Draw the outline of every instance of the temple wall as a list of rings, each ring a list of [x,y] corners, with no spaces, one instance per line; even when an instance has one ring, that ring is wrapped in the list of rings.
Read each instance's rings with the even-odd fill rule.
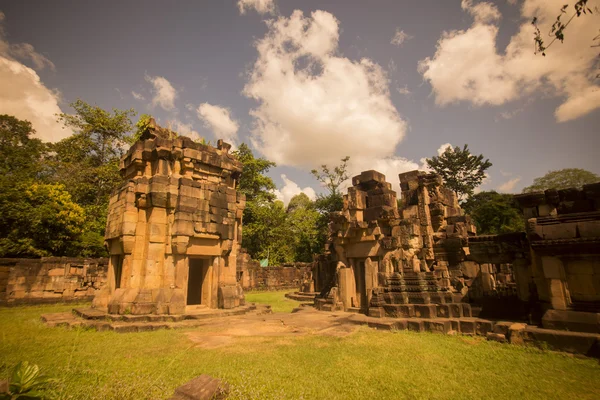
[[[251,260],[247,253],[241,253],[237,260],[237,280],[245,291],[252,290],[272,290],[293,289],[297,290],[305,280],[312,279],[312,263],[293,263],[277,266],[261,267],[257,261]]]
[[[16,259],[8,258],[0,259],[0,304],[12,305],[25,304],[53,303],[79,301],[90,301],[100,289],[107,284],[108,259],[104,258],[94,259],[55,257],[45,257],[40,259]]]

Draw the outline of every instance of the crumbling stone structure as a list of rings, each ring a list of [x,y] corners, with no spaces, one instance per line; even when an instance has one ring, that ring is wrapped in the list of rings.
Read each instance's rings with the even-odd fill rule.
[[[403,204],[399,209],[396,205],[396,196],[382,174],[375,171],[366,171],[353,178],[353,185],[344,198],[344,210],[333,215],[330,224],[330,236],[324,253],[316,259],[314,270],[315,288],[321,293],[315,300],[315,306],[322,310],[340,310],[360,312],[376,317],[427,318],[460,318],[475,315],[539,323],[545,328],[595,333],[600,333],[600,183],[584,186],[583,190],[571,189],[514,196],[527,220],[527,231],[496,235],[477,236],[472,220],[463,213],[453,192],[443,187],[440,176],[417,171],[400,174]]]
[[[514,196],[527,220],[526,229],[531,251],[531,279],[536,289],[536,294],[544,315],[541,322],[544,327],[589,332],[600,332],[600,183],[585,185],[582,189],[548,190],[541,192]]]
[[[0,259],[0,304],[12,305],[49,303],[79,301],[91,301],[94,296],[106,283],[108,262],[106,258],[93,259],[58,257],[44,257],[40,259],[26,259],[6,258]]]
[[[372,316],[393,316],[423,314],[438,315],[439,305],[456,305],[452,309],[454,313],[470,315],[470,308],[455,303],[461,302],[461,293],[452,286],[450,268],[458,269],[457,265],[464,260],[468,235],[475,235],[475,228],[468,217],[463,216],[455,194],[441,185],[441,179],[438,175],[414,171],[400,175],[402,197],[405,203],[402,208],[398,209],[396,195],[384,175],[376,171],[366,171],[352,179],[353,186],[344,197],[344,210],[333,215],[330,227],[330,236],[325,255],[320,258],[315,275],[317,289],[323,291],[315,303],[318,308],[325,310],[341,309],[366,313]]]
[[[235,191],[242,169],[241,163],[229,153],[230,145],[219,140],[217,148],[197,143],[186,137],[177,137],[171,131],[159,127],[152,121],[149,127],[121,160],[121,173],[125,181],[110,199],[105,239],[110,255],[107,286],[94,298],[94,307],[116,314],[183,314],[189,306],[203,306],[211,308],[233,308],[244,303],[243,293],[236,281],[236,257],[241,239],[242,212],[245,206],[245,196]]]

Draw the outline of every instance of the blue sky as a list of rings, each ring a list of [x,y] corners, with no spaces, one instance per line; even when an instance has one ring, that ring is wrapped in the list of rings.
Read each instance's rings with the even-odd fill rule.
[[[468,145],[474,153],[488,157],[493,164],[483,188],[516,193],[549,170],[577,167],[600,173],[596,150],[600,147],[600,93],[596,76],[598,49],[591,47],[599,25],[598,13],[575,19],[566,31],[565,44],[553,43],[546,57],[534,54],[530,19],[537,15],[544,33],[565,0],[431,1],[361,1],[357,0],[315,1],[252,0],[232,1],[3,1],[0,25],[0,112],[31,120],[39,137],[55,141],[70,133],[55,124],[54,113],[72,111],[68,104],[78,98],[105,108],[133,108],[139,113],[149,113],[182,134],[251,143],[256,154],[277,161],[278,167],[270,171],[285,201],[302,190],[311,195],[322,190],[309,173],[311,168],[351,156],[351,173],[378,168],[397,188],[398,173],[423,166],[423,158],[435,155],[443,144]]]

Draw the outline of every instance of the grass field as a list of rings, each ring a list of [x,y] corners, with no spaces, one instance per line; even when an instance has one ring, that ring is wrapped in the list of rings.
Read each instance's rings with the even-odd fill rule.
[[[504,345],[475,338],[406,332],[382,332],[364,327],[349,336],[340,338],[309,335],[301,337],[238,337],[232,345],[214,349],[197,348],[186,336],[186,330],[167,330],[127,334],[45,327],[38,318],[44,313],[69,311],[73,305],[0,308],[0,378],[6,378],[13,365],[22,360],[38,364],[46,374],[59,380],[52,393],[59,399],[161,399],[169,397],[177,386],[203,373],[223,379],[232,386],[231,398],[280,399],[489,399],[497,398],[542,399],[600,399],[600,366],[597,359],[584,359],[537,349]],[[255,301],[272,301],[278,310],[294,308],[283,297],[283,292],[253,293],[247,297]]]

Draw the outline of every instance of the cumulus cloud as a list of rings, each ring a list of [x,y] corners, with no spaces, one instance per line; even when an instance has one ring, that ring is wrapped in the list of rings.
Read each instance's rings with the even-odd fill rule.
[[[398,28],[397,28],[395,33],[390,42],[392,44],[399,47],[405,42],[413,38],[414,37],[407,34],[402,30]]]
[[[144,101],[145,99],[145,98],[142,94],[135,91],[131,91],[132,96],[137,100]]]
[[[313,202],[316,198],[316,193],[314,189],[310,187],[301,188],[297,183],[288,178],[285,174],[281,174],[281,177],[284,182],[284,185],[281,190],[275,190],[274,192],[278,200],[282,201],[286,207],[288,205],[290,200],[295,196],[301,193],[305,193]]]
[[[473,0],[462,0],[461,4],[461,8],[466,11],[472,15],[476,23],[491,23],[497,21],[501,19],[501,15],[497,7],[493,3],[487,2],[480,2],[474,4]]]
[[[161,76],[153,76],[145,75],[145,80],[153,85],[153,91],[152,105],[155,106],[157,105],[167,111],[172,111],[176,108],[174,102],[178,95],[177,91],[167,79]]]
[[[477,106],[490,105],[499,105],[542,90],[549,95],[562,98],[564,102],[555,110],[555,117],[558,123],[578,118],[600,107],[600,87],[594,81],[594,67],[597,55],[597,49],[590,47],[592,39],[597,35],[597,28],[600,18],[596,13],[575,19],[565,31],[565,44],[555,43],[548,51],[546,57],[534,54],[532,17],[537,16],[541,32],[548,32],[563,4],[563,0],[525,0],[521,8],[522,25],[502,53],[497,51],[498,22],[500,14],[496,6],[489,2],[477,2],[463,0],[461,7],[473,16],[474,21],[470,29],[445,32],[439,40],[435,55],[419,61],[419,71],[432,86],[437,104],[441,106],[460,101],[467,101]]]
[[[496,188],[500,192],[509,193],[513,193],[516,186],[521,180],[521,177],[515,177],[503,183]]]
[[[0,11],[0,88],[0,109],[2,113],[12,115],[20,119],[30,121],[36,132],[35,136],[45,141],[56,142],[72,134],[72,130],[66,129],[57,121],[56,114],[62,113],[59,103],[60,95],[58,91],[47,88],[42,82],[35,70],[25,65],[21,61],[31,61],[34,67],[40,69],[47,67],[54,70],[54,64],[43,56],[35,52],[33,46],[25,43],[16,45],[10,44],[5,38],[4,31],[1,24],[4,19],[4,14]]]
[[[185,123],[178,119],[175,119],[167,121],[167,127],[181,135],[189,137],[194,140],[200,140],[201,136],[193,127],[192,123]]]
[[[242,93],[260,103],[250,113],[254,120],[251,139],[253,146],[267,158],[279,164],[312,168],[322,164],[338,165],[341,158],[349,155],[351,170],[360,172],[356,166],[365,166],[369,169],[377,168],[373,165],[374,160],[388,160],[387,165],[399,162],[393,155],[406,130],[406,123],[399,115],[391,101],[386,73],[379,65],[366,58],[356,61],[338,55],[339,24],[337,19],[329,12],[317,11],[306,17],[301,11],[296,10],[289,18],[281,17],[275,20],[267,21],[268,33],[256,43],[258,57],[250,72],[248,81]]]
[[[197,109],[198,118],[203,122],[204,126],[212,131],[217,138],[221,138],[228,142],[235,144],[237,141],[237,134],[239,127],[239,123],[231,117],[230,111],[226,108],[216,105],[212,105],[208,103],[202,103]]]
[[[239,0],[237,4],[239,9],[240,14],[245,14],[246,11],[254,9],[257,13],[262,14],[275,14],[275,4],[274,0]]]

